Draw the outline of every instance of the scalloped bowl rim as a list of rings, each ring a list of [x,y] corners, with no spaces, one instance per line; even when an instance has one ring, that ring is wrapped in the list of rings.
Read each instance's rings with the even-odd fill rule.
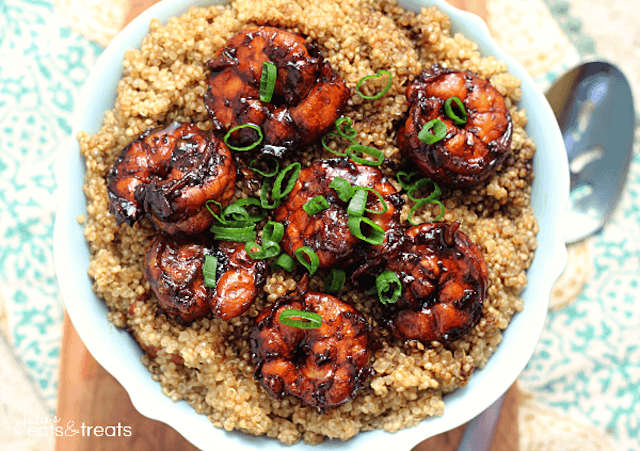
[[[86,199],[82,191],[84,164],[75,135],[82,130],[94,133],[100,128],[105,110],[112,109],[117,83],[122,73],[112,68],[121,66],[125,50],[139,47],[152,18],[158,18],[162,23],[187,11],[190,5],[203,6],[219,2],[215,0],[165,0],[154,5],[131,22],[114,40],[99,58],[84,85],[75,113],[73,134],[62,148],[54,169],[59,195],[59,204],[54,227],[54,262],[63,300],[72,322],[83,341],[95,359],[124,386],[137,410],[142,414],[170,425],[196,446],[204,450],[215,449],[253,450],[259,447],[266,450],[291,449],[275,439],[253,436],[235,431],[229,432],[213,427],[206,416],[197,414],[185,401],[173,402],[166,396],[141,361],[142,352],[135,340],[126,332],[115,327],[106,320],[107,309],[92,290],[87,271],[90,256],[77,215],[86,214]],[[492,55],[507,63],[510,72],[521,80],[523,96],[519,106],[527,111],[529,119],[527,131],[539,148],[533,161],[536,178],[533,183],[532,204],[539,224],[538,249],[527,275],[529,283],[522,294],[526,309],[515,316],[504,334],[504,340],[482,370],[476,370],[468,385],[445,396],[445,412],[443,416],[424,420],[417,426],[391,434],[381,430],[360,433],[348,441],[330,440],[315,446],[299,443],[292,447],[298,450],[358,449],[375,441],[376,447],[409,449],[423,440],[461,425],[482,412],[512,385],[532,355],[543,329],[552,285],[564,269],[567,259],[566,249],[562,239],[561,223],[567,203],[569,189],[568,166],[561,134],[552,111],[544,96],[520,64],[502,50],[490,36],[486,24],[475,15],[458,10],[442,0],[407,0],[399,2],[414,11],[423,6],[436,5],[450,17],[454,31],[462,32],[477,44],[482,55]],[[96,92],[106,92],[99,98]]]

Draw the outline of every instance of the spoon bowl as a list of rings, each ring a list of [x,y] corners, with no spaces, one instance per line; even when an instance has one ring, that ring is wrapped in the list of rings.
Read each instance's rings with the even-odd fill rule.
[[[570,198],[564,225],[564,239],[567,244],[581,240],[599,231],[609,219],[617,204],[625,182],[631,158],[635,116],[631,88],[624,74],[612,64],[597,61],[582,64],[563,75],[549,90],[546,96],[559,123],[568,157],[570,170]]]

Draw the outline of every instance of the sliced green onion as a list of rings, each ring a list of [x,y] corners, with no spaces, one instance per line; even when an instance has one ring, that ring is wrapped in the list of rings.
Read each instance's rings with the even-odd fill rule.
[[[266,218],[266,213],[262,207],[259,199],[253,198],[241,198],[225,208],[222,215],[224,219],[223,223],[228,222],[226,218],[230,216],[232,221],[239,222],[252,222],[256,223],[261,221]],[[252,214],[244,207],[254,206],[259,208],[258,213]]]
[[[362,216],[364,213],[368,197],[368,194],[366,190],[356,189],[354,194],[349,202],[347,208],[347,212],[349,216]]]
[[[357,132],[353,127],[353,121],[348,116],[343,116],[335,121],[335,126],[337,130],[338,135],[346,139],[352,140],[356,136]],[[344,129],[340,127],[345,123]]]
[[[391,86],[392,82],[392,75],[388,71],[384,70],[380,70],[376,75],[371,75],[363,77],[356,85],[356,93],[364,99],[369,100],[375,100],[380,98],[387,93]],[[388,81],[386,85],[381,92],[372,96],[368,96],[363,94],[360,90],[361,85],[366,81],[370,79],[379,78],[385,75],[385,73],[388,77]]]
[[[431,145],[445,138],[447,130],[446,124],[439,119],[434,119],[424,124],[421,130],[418,134],[418,139],[426,144]]]
[[[265,177],[272,177],[276,175],[278,173],[279,169],[279,163],[277,159],[273,157],[269,157],[269,159],[275,163],[275,168],[271,170],[267,171],[264,171],[254,166],[253,167],[254,163],[261,161],[259,159],[255,159],[251,160],[249,164],[249,168],[253,171]]]
[[[375,223],[368,218],[360,216],[350,216],[347,221],[351,234],[361,240],[374,245],[379,245],[384,242],[385,234],[385,230],[379,225]],[[370,227],[370,231],[369,236],[365,236],[362,230],[362,224],[364,223]]]
[[[329,187],[333,189],[337,192],[338,197],[344,202],[348,202],[354,194],[354,189],[350,183],[345,179],[341,177],[337,176],[330,183]]]
[[[349,146],[347,150],[347,154],[351,159],[357,163],[372,166],[380,166],[385,159],[384,154],[381,150],[377,149],[371,147],[358,144],[354,144]],[[377,160],[374,161],[359,157],[358,154],[360,153],[365,154],[373,157]]]
[[[303,329],[317,329],[321,327],[322,323],[322,316],[313,312],[308,312],[296,309],[287,309],[280,312],[279,319],[280,323],[292,327]],[[296,320],[294,317],[301,318]]]
[[[280,247],[278,244],[272,243],[268,245],[261,246],[261,245],[255,242],[247,242],[245,245],[245,250],[250,257],[255,260],[260,260],[269,258],[274,257],[280,254]]]
[[[418,173],[414,172],[407,173],[403,171],[398,171],[396,175],[396,179],[400,184],[403,189],[407,190],[411,189],[416,182],[411,182],[411,179],[417,175],[417,174]],[[402,180],[406,178],[406,181]]]
[[[299,174],[301,170],[301,164],[296,162],[291,164],[282,170],[275,179],[273,188],[272,193],[272,197],[276,200],[282,199],[284,197],[292,190],[297,180]],[[282,185],[285,178],[289,172],[292,172],[283,191]]]
[[[383,271],[376,279],[376,287],[379,299],[382,304],[396,303],[400,296],[402,291],[402,283],[396,274],[391,271]]]
[[[234,127],[230,129],[224,137],[223,140],[229,149],[236,151],[247,151],[251,150],[259,145],[263,141],[264,137],[262,131],[258,125],[252,124],[243,124]],[[257,131],[259,136],[258,140],[251,144],[245,147],[236,147],[229,144],[228,141],[230,137],[235,131],[244,128],[251,128]]]
[[[289,255],[285,253],[281,253],[271,264],[271,268],[275,270],[281,268],[288,272],[292,272],[296,265],[296,261]]]
[[[347,152],[340,152],[336,150],[330,148],[324,139],[331,138],[341,138],[346,139],[350,141],[355,144],[358,144],[356,140],[354,139],[357,133],[357,131],[352,127],[353,123],[350,117],[343,116],[335,121],[335,125],[337,132],[330,132],[324,135],[321,139],[321,143],[324,149],[339,156],[347,156]]]
[[[273,63],[265,61],[262,68],[261,75],[259,91],[260,95],[260,100],[264,102],[271,102],[277,77],[277,68]]]
[[[284,225],[280,223],[272,221],[268,221],[263,229],[262,236],[262,243],[266,246],[277,244],[281,241],[284,235]]]
[[[440,200],[426,198],[421,200],[420,200],[413,206],[409,212],[408,218],[408,222],[413,226],[421,224],[416,222],[412,219],[415,212],[420,208],[429,203],[436,204],[440,206],[440,214],[431,222],[435,222],[439,220],[444,216],[445,210],[444,204]]]
[[[281,201],[278,199],[274,199],[273,204],[269,204],[269,192],[271,187],[269,179],[265,179],[262,184],[260,198],[260,205],[265,209],[275,209],[280,205]]]
[[[407,192],[408,197],[414,202],[418,202],[422,200],[430,200],[437,199],[442,193],[441,189],[437,183],[428,178],[424,178],[419,180],[410,186]],[[434,188],[432,193],[428,197],[424,198],[415,198],[412,193],[421,189],[421,188],[431,182]]]
[[[336,150],[331,149],[326,143],[325,140],[326,138],[331,137],[342,138],[343,136],[333,132],[332,132],[325,134],[321,139],[321,143],[324,149],[330,152],[339,156],[346,156],[348,152],[340,152]],[[355,143],[355,141],[350,139],[351,141]]]
[[[379,201],[382,206],[382,210],[373,210],[366,207],[366,200],[365,205],[364,211],[369,213],[376,214],[383,214],[388,211],[388,207],[382,195],[376,190],[369,187],[362,186],[358,186],[354,188],[357,190],[371,192],[377,197]],[[368,195],[367,198],[368,200]]]
[[[205,255],[205,260],[203,266],[203,273],[204,283],[205,287],[216,287],[217,283],[217,271],[218,259],[214,256],[209,255]]]
[[[236,223],[228,222],[222,225],[214,224],[210,227],[210,231],[214,234],[214,239],[225,241],[246,242],[251,241],[255,241],[257,234],[255,230],[255,223],[242,223],[244,222]]]
[[[304,246],[297,249],[295,253],[297,259],[309,272],[311,276],[316,272],[319,266],[319,258],[314,250],[307,246]]]
[[[346,274],[344,270],[332,268],[324,283],[325,292],[332,294],[336,294],[340,292],[346,280]]]
[[[218,206],[219,211],[222,211],[222,207],[221,203],[215,200],[211,199],[210,199],[205,202],[206,209],[207,208],[212,215],[218,222],[222,223],[227,222],[223,219],[224,215],[222,217],[213,211],[209,204],[211,203],[217,206]]]
[[[464,125],[467,121],[467,115],[466,110],[463,103],[459,98],[454,96],[447,99],[444,104],[444,109],[445,113],[454,123],[458,125]],[[456,114],[454,110],[454,105],[451,104],[454,103],[458,110],[460,114]]]
[[[330,207],[329,203],[325,197],[321,195],[318,195],[313,198],[305,203],[302,207],[306,213],[312,216],[320,212],[329,208]]]

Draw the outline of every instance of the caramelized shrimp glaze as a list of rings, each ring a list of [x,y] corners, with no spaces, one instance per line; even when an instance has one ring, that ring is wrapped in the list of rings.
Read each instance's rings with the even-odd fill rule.
[[[478,184],[487,178],[508,156],[511,143],[512,121],[503,96],[486,80],[478,77],[470,72],[461,72],[435,65],[431,69],[425,70],[414,80],[407,90],[407,98],[412,103],[408,119],[398,132],[398,145],[403,154],[414,162],[422,172],[436,182],[452,187],[466,187]],[[426,123],[439,118],[446,126],[446,136],[433,144],[426,144],[417,137]],[[464,106],[467,118],[466,123],[458,126],[445,114],[444,103],[451,97],[458,97]]]
[[[478,247],[464,234],[458,230],[459,221],[451,224],[429,223],[410,228],[407,232],[407,238],[396,258],[388,263],[385,269],[394,272],[399,278],[402,284],[402,292],[396,303],[387,305],[386,321],[394,336],[402,340],[416,340],[426,343],[433,341],[454,341],[466,334],[480,319],[488,285],[488,272],[486,264]]]
[[[236,243],[220,241],[212,242],[202,235],[183,238],[176,238],[163,234],[158,234],[149,246],[146,256],[145,278],[149,283],[161,307],[169,313],[177,316],[187,323],[203,317],[210,313],[226,321],[245,312],[257,297],[266,279],[266,265],[264,261],[251,259],[245,250],[244,243]],[[216,256],[218,260],[216,287],[205,287],[203,268],[206,255]]]
[[[256,377],[271,396],[280,400],[286,395],[296,396],[312,407],[325,408],[338,406],[352,399],[371,374],[369,363],[371,352],[369,346],[371,327],[363,316],[351,305],[327,294],[307,291],[309,279],[305,277],[298,285],[297,292],[282,297],[259,314],[250,336],[251,353]],[[296,309],[319,314],[323,319],[319,329],[302,329],[282,324],[279,319],[282,312],[288,309]]]
[[[261,127],[264,137],[261,152],[281,157],[287,150],[304,147],[327,133],[341,113],[350,95],[349,91],[344,82],[324,59],[315,43],[309,43],[300,35],[272,27],[252,27],[244,30],[231,38],[213,57],[207,64],[210,71],[208,78],[209,88],[205,95],[205,103],[216,130],[227,131],[238,125],[253,124]],[[264,61],[276,65],[277,73],[272,102],[260,101],[260,81]],[[232,138],[241,145],[247,145],[256,141],[258,137],[256,130],[245,128],[234,132]]]
[[[169,234],[197,234],[207,229],[212,223],[213,217],[206,207],[207,200],[213,199],[225,206],[234,195],[236,180],[236,164],[225,144],[208,131],[201,130],[194,125],[175,122],[164,128],[147,131],[124,148],[114,163],[108,175],[109,210],[115,217],[118,224],[125,222],[131,225],[148,212],[160,230]]]
[[[355,163],[347,159],[316,160],[310,167],[301,170],[293,189],[274,213],[274,220],[285,224],[285,232],[281,244],[284,251],[295,257],[295,251],[301,247],[307,246],[314,250],[318,256],[321,268],[329,268],[337,266],[349,266],[357,262],[365,261],[356,272],[356,277],[367,268],[377,264],[400,244],[403,234],[400,228],[400,208],[403,202],[395,189],[378,168]],[[385,239],[381,245],[368,245],[352,234],[347,223],[348,218],[347,203],[340,199],[336,190],[329,186],[337,176],[346,180],[353,186],[367,187],[379,192],[387,205],[388,210],[381,214],[366,213],[366,216],[385,230]],[[329,204],[329,208],[310,216],[302,207],[317,195],[323,195]],[[378,197],[369,193],[366,207],[373,210],[382,210]]]

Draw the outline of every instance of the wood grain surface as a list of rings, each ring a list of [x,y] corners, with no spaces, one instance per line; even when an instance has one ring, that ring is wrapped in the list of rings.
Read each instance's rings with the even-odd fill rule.
[[[59,385],[58,417],[64,425],[70,425],[80,432],[74,436],[56,437],[56,451],[174,451],[197,451],[197,449],[170,427],[160,422],[146,418],[136,411],[123,387],[97,363],[85,347],[68,317],[65,315]],[[508,391],[492,446],[491,451],[515,451],[518,447],[517,412],[518,406],[518,393],[515,386]],[[464,430],[463,426],[426,440],[415,447],[413,451],[455,451]],[[476,14],[483,18],[487,17],[486,0],[448,0],[452,5]],[[152,0],[131,0],[131,7],[126,24],[156,1]]]

